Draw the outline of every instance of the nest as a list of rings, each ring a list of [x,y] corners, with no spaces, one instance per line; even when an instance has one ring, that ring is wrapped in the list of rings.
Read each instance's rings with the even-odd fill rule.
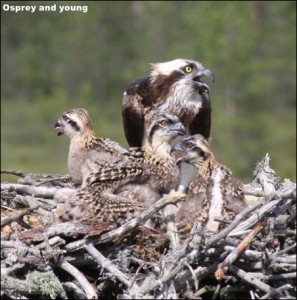
[[[182,239],[176,228],[174,218],[168,218],[167,231],[159,231],[142,225],[162,209],[170,217],[170,204],[186,201],[186,196],[173,191],[161,199],[137,217],[117,228],[113,223],[88,220],[59,223],[55,218],[53,211],[57,204],[53,199],[56,192],[64,188],[74,188],[68,176],[52,174],[29,174],[19,171],[1,171],[20,177],[17,183],[1,183],[2,238],[1,243],[1,295],[3,299],[208,299],[296,299],[296,184],[287,179],[281,182],[269,165],[270,158],[267,154],[256,167],[253,181],[244,187],[246,198],[253,198],[252,203],[242,211],[230,223],[220,220],[225,224],[220,232],[212,235],[205,233],[200,223],[196,222],[187,236]]]

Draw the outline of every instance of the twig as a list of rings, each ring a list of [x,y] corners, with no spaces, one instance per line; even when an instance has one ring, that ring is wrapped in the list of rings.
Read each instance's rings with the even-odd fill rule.
[[[263,296],[259,299],[266,299],[270,298],[271,300],[271,297],[275,296],[275,295],[280,293],[289,289],[292,289],[293,288],[292,285],[288,284],[286,284],[274,290],[272,290],[268,292]]]
[[[198,281],[196,277],[193,269],[189,264],[189,263],[186,262],[185,264],[189,270],[192,275],[193,280],[194,282],[195,290],[199,289],[198,288]]]
[[[25,177],[27,174],[22,171],[6,170],[1,170],[1,173],[5,174],[9,174],[14,175],[21,177]]]
[[[115,226],[113,224],[106,222],[99,222],[95,220],[77,220],[79,221],[66,222],[49,225],[45,225],[34,229],[24,231],[19,234],[19,238],[22,240],[32,242],[30,241],[37,242],[45,240],[43,234],[47,234],[48,237],[56,236],[58,235],[74,237],[79,236],[84,236],[91,233],[95,233],[99,235],[109,230],[114,229]],[[15,235],[12,235],[12,238],[15,238]]]
[[[49,198],[53,198],[58,189],[59,188],[51,187],[36,187],[28,185],[20,184],[5,183],[1,183],[1,190],[15,191],[18,193],[22,193],[30,195],[34,195],[38,197]]]
[[[39,186],[43,184],[57,181],[69,181],[72,179],[69,176],[69,175],[62,176],[60,175],[57,177],[52,178],[44,180],[43,180],[37,183],[36,186]]]
[[[239,232],[247,229],[254,225],[264,216],[275,209],[279,203],[283,201],[285,199],[279,198],[281,199],[270,201],[264,205],[258,210],[256,214],[251,215],[248,219],[239,224],[229,235],[230,236],[236,236],[238,233]]]
[[[174,216],[177,209],[177,207],[172,205],[169,205],[165,207],[164,211],[164,215],[167,225],[167,234],[170,240],[172,249],[175,249],[179,247],[180,245],[180,239],[175,220]]]
[[[248,274],[248,273],[240,269],[233,265],[230,265],[229,267],[229,271],[236,275],[236,276],[240,278],[244,281],[261,290],[267,293],[271,291],[273,291],[277,294],[278,292],[274,288],[270,286],[258,279],[249,275]]]
[[[85,245],[85,248],[89,253],[92,257],[94,257],[98,264],[100,264],[102,268],[106,269],[107,270],[118,279],[128,287],[130,287],[132,283],[127,276],[123,273],[109,260],[105,257],[94,247],[92,243],[89,243]],[[136,284],[133,285],[136,286]]]
[[[296,278],[296,272],[287,273],[275,275],[263,275],[262,273],[256,272],[248,272],[247,274],[250,276],[254,277],[254,276],[259,278],[260,279],[269,281],[273,281],[287,279]]]
[[[26,280],[22,280],[9,276],[3,276],[3,278],[1,278],[1,289],[5,291],[6,289],[20,292],[21,294],[24,293],[27,295],[32,294],[38,294],[41,292],[37,291],[29,291],[29,289],[27,286]]]
[[[250,213],[262,205],[262,204],[266,202],[263,200],[264,201],[260,201],[246,208],[237,215],[230,225],[223,230],[212,238],[210,238],[206,244],[206,248],[208,248],[216,242],[225,237],[240,223],[240,221]]]
[[[5,276],[9,275],[9,274],[14,272],[18,270],[23,268],[25,266],[22,264],[18,263],[16,264],[11,267],[5,268],[1,268],[1,276]]]
[[[277,252],[276,254],[275,252],[275,255],[280,256],[278,255],[284,254],[294,249],[296,249],[296,243],[294,243],[294,244],[288,247],[287,248]]]
[[[147,288],[142,291],[143,294],[147,294],[166,283],[171,279],[180,271],[184,264],[185,260],[181,260],[178,265],[167,272],[158,280],[157,281],[153,281]]]
[[[256,235],[264,228],[265,224],[264,222],[259,222],[255,227],[241,242],[227,257],[221,264],[220,263],[216,272],[215,271],[215,276],[217,280],[222,280],[229,267],[248,246]]]
[[[83,274],[76,268],[66,261],[65,260],[57,266],[61,267],[60,268],[67,272],[71,275],[79,282],[85,293],[87,297],[87,299],[97,299],[97,295],[96,291]]]
[[[63,282],[63,287],[68,291],[72,291],[77,297],[77,299],[83,299],[81,300],[87,299],[86,295],[75,283],[71,282],[65,282],[64,284]]]
[[[35,206],[29,209],[27,209],[21,212],[14,216],[8,217],[2,220],[1,221],[1,227],[5,226],[5,225],[9,224],[14,221],[17,221],[22,217],[29,214],[34,210],[35,210],[40,207],[40,205],[36,205],[38,206]]]

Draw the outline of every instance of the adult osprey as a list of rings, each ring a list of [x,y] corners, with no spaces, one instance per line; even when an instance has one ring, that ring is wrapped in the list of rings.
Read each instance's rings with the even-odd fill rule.
[[[147,132],[145,131],[144,120],[145,115],[152,110],[166,112],[177,115],[187,130],[188,134],[201,134],[206,138],[210,136],[211,122],[211,104],[209,96],[209,86],[201,80],[203,75],[210,77],[214,80],[214,75],[210,70],[203,67],[201,63],[187,59],[177,59],[169,62],[151,64],[152,70],[150,75],[136,80],[128,85],[125,90],[122,102],[122,112],[125,135],[128,143],[131,147],[139,147],[143,145],[143,141],[147,139]]]

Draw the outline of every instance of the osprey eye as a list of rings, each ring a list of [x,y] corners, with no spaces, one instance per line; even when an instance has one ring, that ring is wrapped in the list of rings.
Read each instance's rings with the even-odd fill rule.
[[[159,124],[164,127],[170,126],[169,125],[169,121],[165,120],[162,120],[162,122],[161,120]]]
[[[191,73],[193,70],[194,69],[190,66],[186,66],[184,69],[185,72],[187,73]]]
[[[190,149],[194,148],[195,145],[191,142],[187,142],[189,143],[186,143],[186,148]]]

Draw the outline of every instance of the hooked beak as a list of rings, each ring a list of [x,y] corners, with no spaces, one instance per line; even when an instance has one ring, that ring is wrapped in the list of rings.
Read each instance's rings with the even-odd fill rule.
[[[182,136],[186,135],[186,130],[184,126],[180,123],[179,123],[172,125],[172,127],[170,129],[170,131],[174,134]]]
[[[193,79],[193,80],[198,87],[204,90],[210,91],[210,89],[208,85],[201,80],[202,75],[203,76],[206,76],[212,78],[213,82],[215,82],[215,76],[213,72],[208,69],[204,68],[199,70]]]
[[[58,136],[62,135],[64,132],[64,126],[61,118],[55,123],[54,128],[54,129]]]
[[[170,153],[170,154],[175,153],[174,155],[176,158],[176,165],[178,165],[182,162],[187,162],[186,152],[183,147],[183,142],[181,142],[176,144],[171,148]]]

